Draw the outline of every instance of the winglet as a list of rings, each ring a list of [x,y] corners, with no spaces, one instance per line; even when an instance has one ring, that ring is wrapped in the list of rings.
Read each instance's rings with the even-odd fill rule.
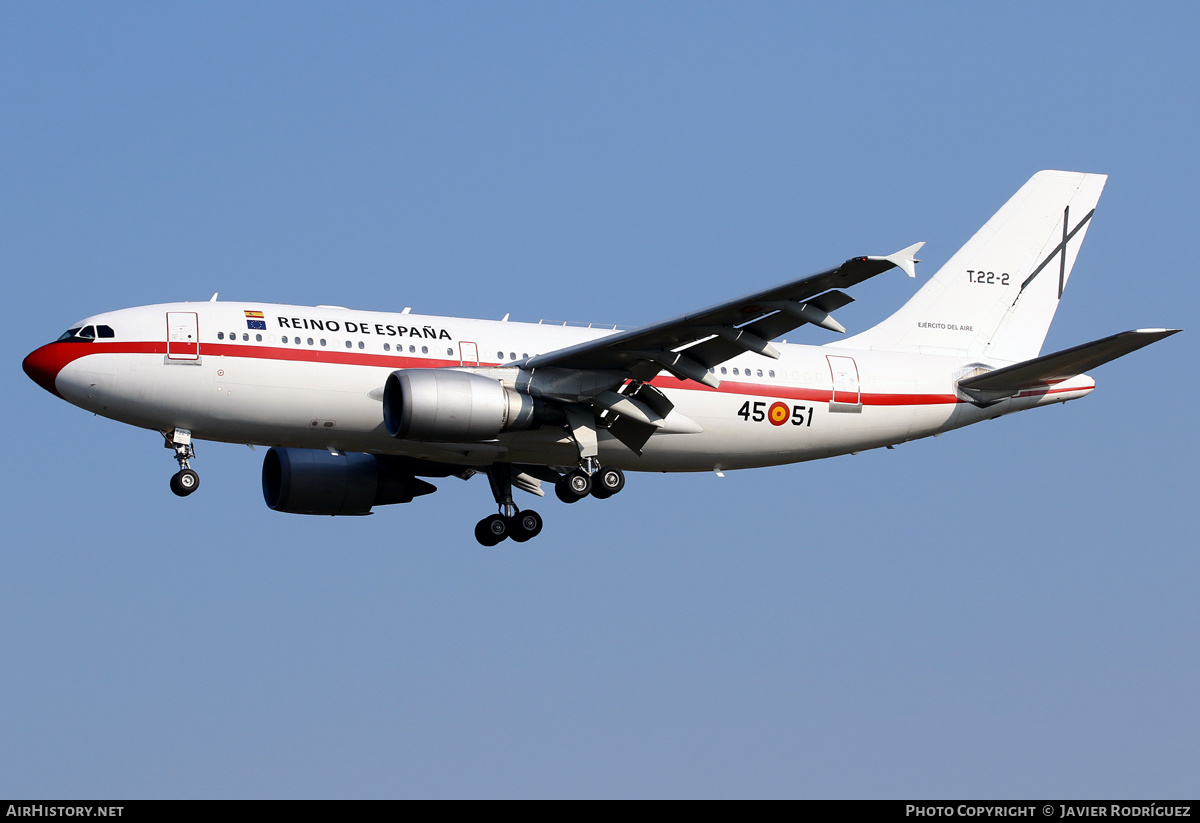
[[[914,256],[926,242],[922,241],[887,256],[871,256],[866,259],[888,262],[901,269],[911,278],[916,278],[915,263],[921,262]]]

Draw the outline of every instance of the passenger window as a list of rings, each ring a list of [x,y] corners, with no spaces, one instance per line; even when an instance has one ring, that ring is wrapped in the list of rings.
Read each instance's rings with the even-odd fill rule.
[[[323,348],[324,347],[327,345],[325,339],[320,339],[320,344]]]
[[[347,340],[345,345],[347,349],[351,349],[353,344],[352,345],[352,341],[348,340]]]
[[[312,346],[314,342],[312,338],[307,338],[307,345]]]
[[[498,352],[497,354],[497,358],[502,361],[504,360],[504,353],[502,352]]]
[[[726,367],[721,367],[720,370],[721,374],[723,375],[727,374],[727,370]]]
[[[522,353],[522,358],[524,359],[528,359],[529,355],[526,353]]]
[[[365,346],[364,342],[360,340],[359,342],[358,340],[358,347],[359,349],[363,349],[366,347]]]
[[[262,335],[260,334],[256,334],[256,342],[262,342]]]
[[[390,351],[390,344],[385,342],[383,346],[384,351],[386,352]]]
[[[416,350],[414,345],[410,345],[409,348],[409,352],[414,354]]]
[[[509,357],[510,360],[516,360],[516,355],[514,352],[510,352]]]
[[[219,340],[223,340],[224,338],[224,333],[219,331],[217,334],[217,339]]]
[[[449,356],[453,356],[453,349],[449,347],[447,349],[447,355]]]
[[[426,346],[422,346],[420,351],[424,354],[428,354],[428,347]]]
[[[286,344],[290,341],[289,340],[288,336],[282,336],[281,339],[282,343]]]
[[[768,374],[770,378],[774,378],[775,376],[775,372],[772,370],[771,369],[768,373]]]
[[[757,377],[763,377],[763,370],[759,369],[756,374]]]

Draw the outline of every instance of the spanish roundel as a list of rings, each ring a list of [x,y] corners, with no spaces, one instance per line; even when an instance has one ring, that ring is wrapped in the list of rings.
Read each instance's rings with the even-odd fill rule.
[[[768,409],[768,418],[771,423],[776,426],[780,426],[787,422],[791,416],[791,412],[788,406],[781,402],[776,402]]]

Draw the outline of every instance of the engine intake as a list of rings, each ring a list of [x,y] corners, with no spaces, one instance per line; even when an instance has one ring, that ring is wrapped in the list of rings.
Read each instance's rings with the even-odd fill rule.
[[[502,432],[533,429],[547,422],[556,410],[548,409],[544,401],[506,387],[498,380],[472,373],[445,369],[404,369],[395,371],[386,380],[383,399],[384,424],[389,435],[399,439],[440,442],[471,442],[493,439]]]
[[[360,453],[334,455],[325,450],[273,447],[268,452],[263,463],[262,484],[265,503],[273,510],[287,513],[325,515],[366,515],[375,506],[410,502],[415,497],[436,491],[436,487],[392,465],[389,458]]]

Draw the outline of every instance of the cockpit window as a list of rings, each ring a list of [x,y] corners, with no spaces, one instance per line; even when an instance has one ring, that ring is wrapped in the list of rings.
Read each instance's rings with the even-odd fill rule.
[[[89,325],[88,326],[69,329],[58,338],[59,341],[91,342],[98,338],[105,339],[111,339],[115,337],[115,332],[109,325]]]

